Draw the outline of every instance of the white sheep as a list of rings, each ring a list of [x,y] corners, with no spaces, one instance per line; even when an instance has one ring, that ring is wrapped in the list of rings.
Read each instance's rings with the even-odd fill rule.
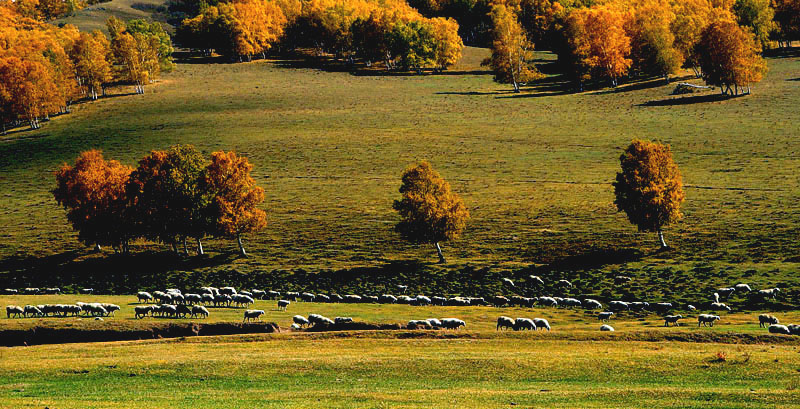
[[[528,277],[531,283],[536,285],[539,286],[544,286],[544,282],[541,278],[541,277],[534,275],[529,275],[529,277]]]
[[[503,277],[505,278],[501,278],[501,281],[506,284],[510,286],[511,287],[515,287],[515,285],[513,281],[511,279],[507,278]]]
[[[8,305],[6,308],[7,318],[12,318],[10,317],[15,316],[18,318],[23,315],[24,317],[25,311],[22,307],[14,305]]]
[[[247,321],[248,323],[252,320],[262,321],[261,320],[261,316],[263,316],[265,312],[262,310],[246,310],[244,313],[244,317],[243,322]]]
[[[712,295],[713,298],[715,303],[718,303],[720,298],[719,293],[715,292]]]
[[[290,305],[290,301],[286,300],[279,300],[277,303],[278,309],[282,311],[286,311],[288,306]]]
[[[618,311],[627,310],[630,308],[628,302],[620,301],[612,301],[610,302],[609,303],[609,308],[613,311]]]
[[[613,332],[616,330],[611,326],[606,324],[604,324],[600,327],[600,331],[604,331]]]
[[[296,331],[300,330],[301,328],[298,324],[294,323],[290,325],[291,330]]]
[[[208,318],[209,314],[209,311],[203,306],[197,305],[193,305],[191,311],[191,315],[193,318],[198,316],[202,316],[204,318]]]
[[[752,291],[751,287],[747,284],[743,283],[739,283],[734,286],[735,290],[741,292],[746,292],[748,293]]]
[[[296,315],[294,316],[293,317],[293,322],[301,327],[306,326],[310,324],[309,320],[304,317],[301,315]]]
[[[410,330],[421,329],[431,329],[432,327],[428,321],[426,320],[410,320],[407,324],[406,328]]]
[[[184,298],[187,303],[199,303],[203,302],[203,298],[202,295],[193,293],[189,293],[184,295]]]
[[[664,317],[665,321],[665,326],[668,328],[669,324],[673,324],[676,326],[680,325],[676,322],[684,317],[681,315],[668,315]]]
[[[552,330],[549,323],[547,319],[541,318],[534,318],[533,320],[537,330],[542,329],[542,330],[546,329],[548,331]]]
[[[537,300],[540,305],[557,307],[558,306],[558,302],[555,298],[551,297],[543,296],[544,297],[539,297]]]
[[[153,296],[150,293],[142,291],[141,291],[137,293],[137,299],[139,303],[143,302],[147,303],[154,300]]]
[[[609,320],[614,313],[615,312],[602,312],[598,314],[598,319],[603,322],[605,322]]]
[[[573,284],[569,281],[565,279],[562,279],[558,281],[558,284],[564,286],[568,288],[572,288],[573,286]]]
[[[134,307],[135,317],[136,319],[140,319],[146,317],[153,312],[154,306],[152,305],[148,305],[144,306],[136,306]]]
[[[442,328],[449,329],[457,329],[461,327],[466,327],[466,323],[462,320],[455,318],[444,318],[440,320],[442,324]]]
[[[584,298],[583,303],[584,308],[589,309],[600,309],[602,308],[602,304],[598,301],[593,299],[585,299]]]
[[[503,328],[508,329],[513,329],[514,327],[515,322],[512,318],[505,316],[501,316],[497,318],[497,323],[496,330],[499,330],[498,331]]]
[[[532,320],[528,318],[517,318],[514,322],[514,329],[515,331],[524,330],[536,330],[536,326],[533,320]]]
[[[734,287],[727,287],[725,288],[721,288],[717,289],[717,293],[722,297],[726,298],[726,299],[730,297],[736,290]]]
[[[768,326],[766,325],[770,324],[779,324],[779,320],[777,317],[767,314],[760,314],[758,318],[759,318],[759,326],[763,328]]]
[[[791,332],[787,326],[778,324],[773,324],[768,327],[769,334],[770,333],[790,335],[791,335]]]
[[[687,310],[691,311],[695,311],[696,309],[696,307],[694,305],[690,304],[687,305]]]
[[[716,302],[710,304],[710,309],[717,311],[717,310],[721,310],[730,311],[731,309],[730,307],[723,303]]]
[[[432,328],[440,328],[442,325],[441,321],[438,319],[434,318],[430,318],[425,320]]]
[[[772,288],[770,289],[765,289],[759,290],[757,294],[763,298],[765,299],[769,299],[770,298],[775,299],[780,290],[779,288]]]
[[[699,315],[698,316],[698,328],[702,323],[702,326],[706,326],[707,324],[712,327],[714,326],[715,321],[721,320],[720,319],[720,317],[716,315],[706,314],[701,314]]]
[[[102,303],[101,306],[105,309],[106,313],[105,315],[108,316],[114,315],[115,312],[120,310],[120,308],[118,305],[106,303]]]
[[[335,317],[334,319],[334,323],[338,324],[351,323],[353,322],[353,319],[350,317]]]
[[[800,325],[796,324],[791,324],[787,326],[789,330],[792,335],[800,335]]]

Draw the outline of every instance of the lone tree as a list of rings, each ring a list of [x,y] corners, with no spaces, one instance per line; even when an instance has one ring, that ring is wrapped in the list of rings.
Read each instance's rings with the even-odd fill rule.
[[[662,227],[681,219],[680,207],[685,198],[681,174],[673,160],[670,146],[641,140],[634,140],[620,157],[621,171],[617,173],[614,185],[616,198],[614,203],[619,211],[624,211],[631,223],[637,225],[639,231],[657,232],[662,250],[668,247],[663,236]]]
[[[401,220],[395,227],[395,231],[399,233],[407,240],[413,243],[426,243],[435,245],[441,264],[446,261],[442,253],[439,242],[455,239],[462,233],[469,218],[469,213],[460,197],[451,191],[450,186],[431,166],[429,162],[423,161],[406,169],[402,177],[402,184],[399,190],[403,199],[394,201],[393,208],[401,215]]]

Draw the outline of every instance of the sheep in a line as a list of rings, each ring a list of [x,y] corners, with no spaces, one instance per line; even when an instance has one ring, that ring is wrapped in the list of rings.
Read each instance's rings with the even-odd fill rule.
[[[406,328],[410,330],[423,329],[431,329],[433,328],[430,323],[426,320],[409,320],[406,326]]]
[[[489,302],[496,307],[502,307],[507,305],[511,302],[510,301],[507,297],[501,296],[492,296],[494,297],[489,297]]]
[[[499,318],[498,316],[496,330],[507,329],[514,329],[515,320],[509,317],[505,316],[500,316]]]
[[[51,294],[49,295],[55,294],[59,294],[61,293],[61,289],[57,287],[50,287],[48,288],[43,288],[41,291],[42,294]]]
[[[534,275],[529,275],[529,282],[533,285],[539,286],[540,287],[544,286],[544,282],[541,278],[541,277]]]
[[[618,301],[614,300],[616,301],[610,301],[608,305],[610,310],[617,312],[625,310],[629,310],[629,303],[622,301]]]
[[[203,302],[203,298],[201,294],[191,293],[189,293],[184,295],[184,299],[187,304],[199,304]]]
[[[534,321],[528,318],[516,318],[513,329],[516,331],[527,330],[535,330],[537,329]]]
[[[350,294],[343,296],[343,301],[346,303],[361,303],[362,301],[362,297],[358,295]]]
[[[796,335],[800,336],[800,325],[796,324],[791,324],[787,326],[787,327],[792,335]]]
[[[534,318],[533,320],[537,330],[545,330],[550,331],[551,329],[549,322],[546,319],[542,318]]]
[[[249,322],[253,320],[261,321],[261,316],[263,316],[265,312],[262,310],[245,310],[244,313],[244,317],[243,322]]]
[[[18,294],[18,290],[16,289],[7,288],[3,290],[3,294],[6,295],[14,295]]]
[[[267,296],[271,299],[276,300],[280,298],[281,297],[281,293],[277,291],[272,290],[268,290],[270,291],[267,291]]]
[[[298,325],[298,326],[302,327],[310,325],[310,321],[301,315],[296,315],[294,316],[293,317],[293,323]]]
[[[600,309],[602,308],[602,304],[598,301],[593,299],[585,299],[584,298],[583,303],[584,308],[592,310],[595,309]]]
[[[722,297],[726,299],[730,298],[730,296],[737,290],[733,287],[726,287],[724,288],[720,288],[716,290],[720,297]]]
[[[286,300],[278,300],[277,304],[278,310],[285,311],[286,311],[290,303],[290,301]]]
[[[149,292],[141,291],[137,293],[137,301],[140,303],[149,303],[155,300],[154,299],[154,298]]]
[[[461,327],[466,327],[466,323],[462,320],[455,318],[444,318],[440,320],[442,324],[442,328],[447,329],[457,329]]]
[[[252,291],[252,297],[255,298],[262,300],[264,299],[266,295],[266,291],[262,290],[254,289]]]
[[[338,324],[351,323],[353,322],[353,318],[349,317],[335,317],[334,319],[334,323]]]
[[[292,323],[290,327],[291,330],[294,331],[299,331],[301,328],[298,324],[294,323]]]
[[[214,306],[221,306],[230,307],[230,306],[233,301],[233,299],[231,295],[224,294],[220,294],[214,297]]]
[[[731,311],[731,308],[724,303],[715,302],[710,304],[710,309],[714,311],[724,310],[725,311]]]
[[[35,295],[40,293],[40,289],[39,288],[31,287],[27,287],[29,288],[24,288],[22,291],[23,294],[30,295]]]
[[[650,304],[647,302],[629,302],[628,305],[628,309],[631,311],[644,311],[650,309]]]
[[[396,285],[397,289],[403,293],[404,295],[408,289],[408,286],[406,285]]]
[[[183,294],[172,292],[170,292],[166,293],[172,297],[172,303],[177,304],[185,304],[186,302],[185,297]]]
[[[94,289],[92,288],[83,288],[78,292],[81,294],[89,295],[94,293]]]
[[[568,280],[564,279],[562,279],[557,282],[558,285],[568,288],[573,288],[573,284]]]
[[[286,292],[285,299],[296,302],[300,297],[300,293],[298,292]]]
[[[320,325],[330,325],[334,324],[334,321],[327,317],[323,316],[319,314],[311,314],[308,316],[308,320],[313,326]]]
[[[36,306],[32,305],[26,305],[23,310],[23,316],[26,317],[39,317],[43,316],[43,314],[41,310]]]
[[[120,310],[119,306],[115,304],[106,303],[102,303],[100,304],[106,311],[106,316],[110,316],[114,315],[115,312]]]
[[[176,318],[180,317],[181,318],[185,318],[190,315],[192,311],[189,305],[183,304],[180,304],[176,305]]]
[[[220,295],[221,294],[228,295],[232,295],[237,293],[236,289],[233,287],[229,287],[231,286],[227,287],[224,287],[219,290]]]
[[[99,303],[88,303],[90,304],[80,305],[86,316],[108,316],[109,313],[104,306]]]
[[[253,293],[249,291],[246,290],[242,290],[238,292],[238,294],[250,297],[252,298],[253,297]]]
[[[573,298],[563,298],[561,302],[560,303],[561,306],[566,307],[581,307],[582,305],[581,301],[577,299]]]
[[[327,295],[323,294],[317,294],[317,296],[316,297],[318,302],[330,303],[331,302],[331,298]]]
[[[209,312],[207,308],[203,306],[199,305],[193,305],[191,308],[191,317],[194,318],[198,317],[207,318],[209,317]]]
[[[772,288],[770,289],[766,289],[758,290],[757,295],[766,300],[767,299],[775,299],[780,292],[780,288]]]
[[[546,296],[542,296],[544,297],[538,297],[537,301],[539,305],[545,306],[556,307],[558,306],[558,302],[555,298]]]
[[[202,293],[201,296],[201,302],[207,305],[210,305],[214,303],[214,295],[210,293]]]
[[[702,325],[702,326],[706,326],[707,325],[713,327],[715,322],[721,319],[718,315],[705,314],[702,314],[698,315],[698,327]]]
[[[684,317],[683,316],[679,314],[677,315],[668,315],[664,317],[665,323],[664,327],[669,327],[671,323],[675,325],[675,326],[679,326],[678,320],[682,319]]]
[[[255,303],[254,299],[249,296],[244,295],[240,294],[234,294],[231,298],[233,304],[234,304],[238,307],[246,307],[250,305]]]
[[[658,302],[660,303],[655,303],[650,305],[651,308],[656,312],[662,314],[664,314],[673,308],[673,304],[668,302]]]
[[[301,300],[305,302],[312,302],[315,300],[316,296],[314,294],[307,292],[305,292],[300,295]]]
[[[752,291],[751,287],[747,284],[743,283],[739,283],[734,286],[735,290],[739,292],[746,293],[752,292]]]
[[[152,305],[146,305],[144,306],[136,306],[134,307],[135,317],[137,319],[141,319],[146,317],[151,314],[154,310],[156,306]]]
[[[768,332],[778,334],[791,335],[791,331],[790,330],[787,326],[778,324],[773,324],[768,327]]]
[[[23,315],[24,317],[25,311],[22,307],[14,305],[7,305],[6,308],[7,318],[12,318],[12,316],[16,316],[18,318]]]
[[[397,298],[395,296],[388,294],[384,294],[379,297],[379,302],[382,304],[393,304],[397,302]]]
[[[602,322],[607,322],[614,314],[614,312],[609,312],[611,311],[607,312],[602,312],[598,314],[598,319]]]
[[[430,326],[435,329],[441,328],[442,324],[440,320],[435,318],[429,318],[424,321],[427,321]]]
[[[759,326],[762,328],[768,327],[768,325],[773,324],[771,325],[779,324],[779,319],[776,317],[769,314],[760,314],[758,318],[759,318]]]

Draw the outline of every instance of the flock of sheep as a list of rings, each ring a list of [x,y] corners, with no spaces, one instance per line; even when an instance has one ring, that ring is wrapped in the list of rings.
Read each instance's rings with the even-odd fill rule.
[[[19,318],[66,317],[70,316],[75,317],[81,316],[86,317],[94,317],[98,318],[111,316],[121,308],[118,305],[106,303],[88,303],[78,302],[74,304],[57,304],[25,305],[24,307],[13,305],[6,306],[7,318]]]

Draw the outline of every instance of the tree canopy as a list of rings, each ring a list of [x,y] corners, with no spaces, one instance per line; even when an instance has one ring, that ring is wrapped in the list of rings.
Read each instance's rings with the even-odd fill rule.
[[[740,27],[732,20],[720,20],[712,23],[704,30],[696,47],[698,48],[699,64],[702,69],[702,75],[706,83],[720,87],[723,94],[738,94],[741,88],[747,87],[749,93],[751,84],[759,82],[766,72],[766,64],[760,54],[760,46],[749,29]]]
[[[502,83],[512,83],[515,92],[520,92],[519,83],[531,81],[542,77],[533,64],[533,51],[534,45],[528,39],[527,35],[519,23],[515,14],[505,5],[500,4],[493,7],[490,15],[493,26],[492,32],[493,36],[492,49],[492,55],[485,63],[491,66],[495,74],[495,81]]]

